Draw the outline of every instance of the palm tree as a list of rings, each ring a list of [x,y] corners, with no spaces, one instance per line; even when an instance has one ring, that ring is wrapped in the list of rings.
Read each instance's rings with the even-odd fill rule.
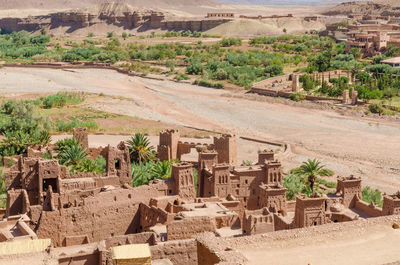
[[[150,147],[150,142],[148,138],[142,134],[140,133],[135,133],[135,135],[130,138],[127,142],[128,147],[130,152],[130,158],[132,163],[139,163],[139,164],[154,160],[155,158],[154,149],[151,145]]]
[[[59,162],[63,165],[74,167],[75,167],[80,164],[87,159],[88,159],[88,155],[85,150],[81,149],[79,146],[75,145],[71,145],[58,154],[58,158]]]
[[[312,193],[313,191],[314,193],[314,185],[318,176],[332,176],[334,173],[330,170],[325,168],[325,166],[321,164],[321,162],[316,159],[310,160],[312,159],[308,159],[307,161],[303,163],[300,167],[293,170],[292,173],[304,177],[307,181],[310,187]]]

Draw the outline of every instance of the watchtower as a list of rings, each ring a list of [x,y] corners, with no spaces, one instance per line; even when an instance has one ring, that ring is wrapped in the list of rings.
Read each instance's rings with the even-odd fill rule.
[[[347,177],[342,177],[338,178],[337,187],[337,191],[335,192],[341,194],[341,195],[343,199],[343,205],[347,208],[351,208],[355,207],[355,202],[362,197],[361,188],[361,178],[354,177],[352,174],[351,176]]]
[[[172,165],[172,177],[174,181],[175,185],[175,194],[180,196],[182,198],[187,199],[191,199],[195,198],[194,180],[193,173],[193,168],[192,164],[188,163],[178,163]]]

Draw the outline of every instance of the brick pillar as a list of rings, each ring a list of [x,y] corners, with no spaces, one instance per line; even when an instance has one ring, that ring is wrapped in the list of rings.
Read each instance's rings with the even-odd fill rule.
[[[352,97],[351,104],[353,105],[357,105],[358,101],[358,91],[357,91],[353,89],[352,93]]]
[[[299,83],[299,76],[295,74],[293,74],[292,77],[292,92],[298,92],[300,90]]]

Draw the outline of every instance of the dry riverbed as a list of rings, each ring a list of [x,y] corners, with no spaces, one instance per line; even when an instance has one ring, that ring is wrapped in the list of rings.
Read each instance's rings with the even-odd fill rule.
[[[183,126],[191,126],[211,130],[234,133],[241,136],[248,136],[262,139],[283,141],[291,144],[293,154],[284,161],[285,169],[297,166],[307,158],[319,158],[338,174],[345,175],[353,174],[363,177],[364,184],[389,192],[396,192],[400,186],[400,125],[398,121],[377,119],[342,115],[330,110],[306,108],[279,103],[258,101],[244,97],[242,92],[231,92],[166,81],[159,81],[123,75],[113,71],[89,69],[79,70],[30,69],[26,68],[1,68],[0,73],[0,95],[5,96],[25,94],[55,93],[59,91],[80,91],[107,95],[112,97],[104,97],[100,100],[83,103],[89,108]],[[247,152],[243,149],[237,152]]]

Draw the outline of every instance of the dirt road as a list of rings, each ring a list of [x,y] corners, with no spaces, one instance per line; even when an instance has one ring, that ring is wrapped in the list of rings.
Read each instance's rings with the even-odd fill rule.
[[[331,111],[315,110],[271,103],[252,101],[241,98],[227,97],[230,92],[171,82],[159,81],[127,76],[112,71],[100,70],[64,70],[4,68],[0,70],[0,94],[39,93],[53,93],[61,90],[68,91],[82,91],[124,97],[111,99],[107,97],[96,103],[89,103],[92,108],[176,124],[193,126],[208,129],[231,132],[241,135],[284,141],[292,144],[294,154],[284,163],[285,169],[297,165],[309,157],[319,158],[338,174],[346,175],[351,174],[363,176],[364,184],[390,192],[394,192],[400,189],[400,124],[393,122],[346,117]]]

